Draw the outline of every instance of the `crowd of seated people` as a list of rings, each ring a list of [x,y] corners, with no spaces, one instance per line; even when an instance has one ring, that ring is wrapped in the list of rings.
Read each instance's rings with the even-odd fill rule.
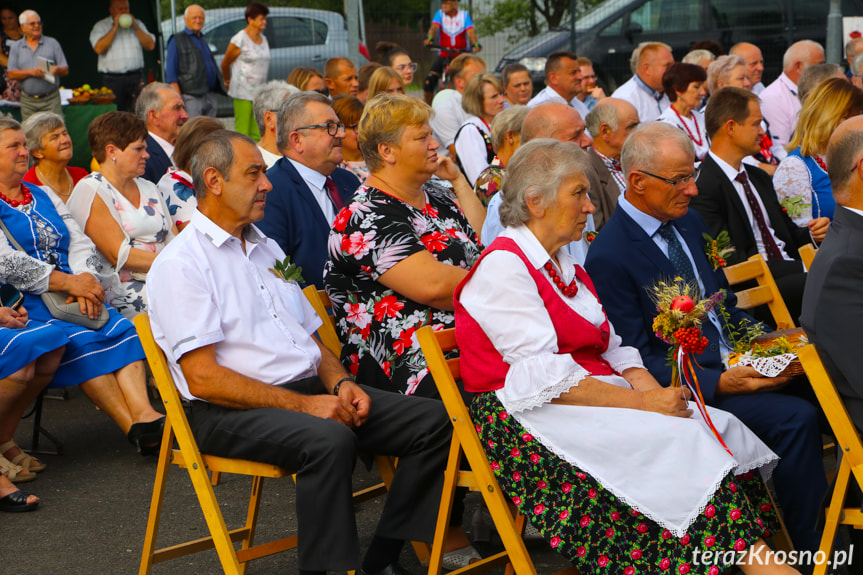
[[[261,140],[256,142],[203,115],[187,121],[181,96],[170,84],[151,84],[140,95],[136,112],[110,112],[93,121],[87,137],[99,170],[90,174],[69,164],[73,144],[60,115],[37,112],[22,125],[0,118],[0,283],[24,299],[0,310],[0,383],[0,511],[30,511],[39,501],[13,484],[33,480],[46,464],[14,444],[15,427],[25,409],[44,388],[76,385],[113,420],[142,454],[156,451],[164,420],[148,401],[142,350],[129,319],[147,312],[188,408],[192,428],[204,452],[299,468],[298,490],[311,477],[335,513],[348,515],[350,469],[320,447],[331,441],[351,463],[357,448],[397,450],[411,518],[385,515],[362,564],[365,573],[391,573],[404,539],[430,540],[436,506],[434,492],[439,487],[449,435],[438,394],[415,335],[420,326],[457,329],[466,401],[501,487],[543,538],[585,573],[717,572],[691,562],[693,548],[742,551],[736,563],[745,573],[779,524],[764,483],[771,479],[791,538],[798,549],[817,550],[826,474],[822,463],[818,406],[801,389],[807,383],[722,365],[729,347],[718,317],[704,320],[708,346],[697,368],[708,411],[730,449],[722,449],[665,364],[667,346],[651,330],[655,310],[643,287],[668,274],[690,279],[706,294],[728,286],[704,256],[705,237],[727,232],[735,249],[728,264],[763,256],[795,321],[800,317],[853,409],[862,401],[849,340],[824,327],[837,319],[821,302],[829,296],[855,310],[858,260],[853,237],[861,227],[863,91],[827,65],[820,45],[804,40],[787,49],[780,78],[763,88],[761,52],[751,43],[732,47],[729,56],[698,52],[678,64],[665,44],[645,41],[632,54],[633,77],[606,99],[590,62],[566,51],[550,55],[543,90],[533,96],[526,68],[511,64],[498,79],[477,54],[462,54],[450,63],[451,85],[429,107],[411,87],[416,66],[405,49],[382,42],[377,65],[358,70],[344,57],[328,62],[323,74],[303,67],[248,94]],[[288,257],[302,284],[326,290],[343,350],[337,358],[312,337],[320,322],[297,288],[268,272]],[[347,519],[336,553],[307,538],[299,550],[302,574],[354,568],[360,564],[356,535]],[[461,526],[464,496],[457,495],[444,565],[458,569],[481,557]],[[40,295],[63,291],[93,327],[56,319]],[[826,255],[807,273],[797,249],[823,243]],[[732,322],[751,321],[728,290],[726,304]],[[301,517],[315,516],[311,496],[297,505]],[[762,573],[794,572],[790,566],[771,564]],[[405,434],[408,413],[424,421]],[[311,534],[323,528],[314,518],[302,521]],[[261,417],[273,431],[246,428]],[[859,315],[842,316],[849,335]],[[293,347],[275,346],[289,336]]]

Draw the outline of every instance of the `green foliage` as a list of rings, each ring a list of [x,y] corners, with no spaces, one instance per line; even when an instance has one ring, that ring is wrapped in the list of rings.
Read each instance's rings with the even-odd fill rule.
[[[495,2],[491,12],[473,15],[480,36],[485,36],[508,30],[507,38],[509,42],[515,42],[526,37],[534,36],[547,29],[568,26],[571,4],[571,0],[503,0]],[[603,0],[575,0],[575,19],[588,10]]]
[[[266,0],[262,3],[269,7],[284,6],[300,7],[334,11],[342,13],[344,5],[342,0]],[[209,9],[235,7],[245,7],[249,2],[242,0],[176,0],[175,4],[178,16],[182,14],[186,7],[193,4],[201,5],[205,10]],[[170,16],[170,0],[161,0],[162,19],[168,19]]]
[[[298,283],[305,283],[301,274],[303,267],[290,263],[290,256],[286,256],[282,262],[276,261],[274,265],[276,267],[269,269],[278,277],[280,277],[286,281],[295,281]]]

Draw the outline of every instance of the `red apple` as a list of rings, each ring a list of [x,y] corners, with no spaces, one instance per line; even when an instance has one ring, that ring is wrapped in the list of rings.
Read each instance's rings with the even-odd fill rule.
[[[684,295],[674,298],[671,304],[671,310],[678,310],[686,314],[690,312],[695,308],[695,304],[691,297]]]

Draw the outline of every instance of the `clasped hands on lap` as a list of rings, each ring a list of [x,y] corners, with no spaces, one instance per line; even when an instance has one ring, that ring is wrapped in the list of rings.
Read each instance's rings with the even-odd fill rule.
[[[75,275],[63,273],[55,270],[51,272],[49,279],[49,290],[54,291],[64,291],[71,294],[65,303],[71,303],[77,300],[79,304],[81,313],[92,319],[98,318],[102,311],[101,307],[105,302],[105,295],[104,290],[100,283],[90,273],[82,273]]]

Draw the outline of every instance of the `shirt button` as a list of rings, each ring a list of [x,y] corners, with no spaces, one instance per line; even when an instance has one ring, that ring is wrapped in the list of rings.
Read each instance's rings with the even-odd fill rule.
[[[260,289],[264,290],[262,289],[264,289],[266,288],[262,285],[261,284]]]
[[[716,344],[711,344],[709,347],[711,351],[717,351],[718,349],[718,345]]]
[[[279,317],[275,314],[273,314],[273,317],[275,318]]]

